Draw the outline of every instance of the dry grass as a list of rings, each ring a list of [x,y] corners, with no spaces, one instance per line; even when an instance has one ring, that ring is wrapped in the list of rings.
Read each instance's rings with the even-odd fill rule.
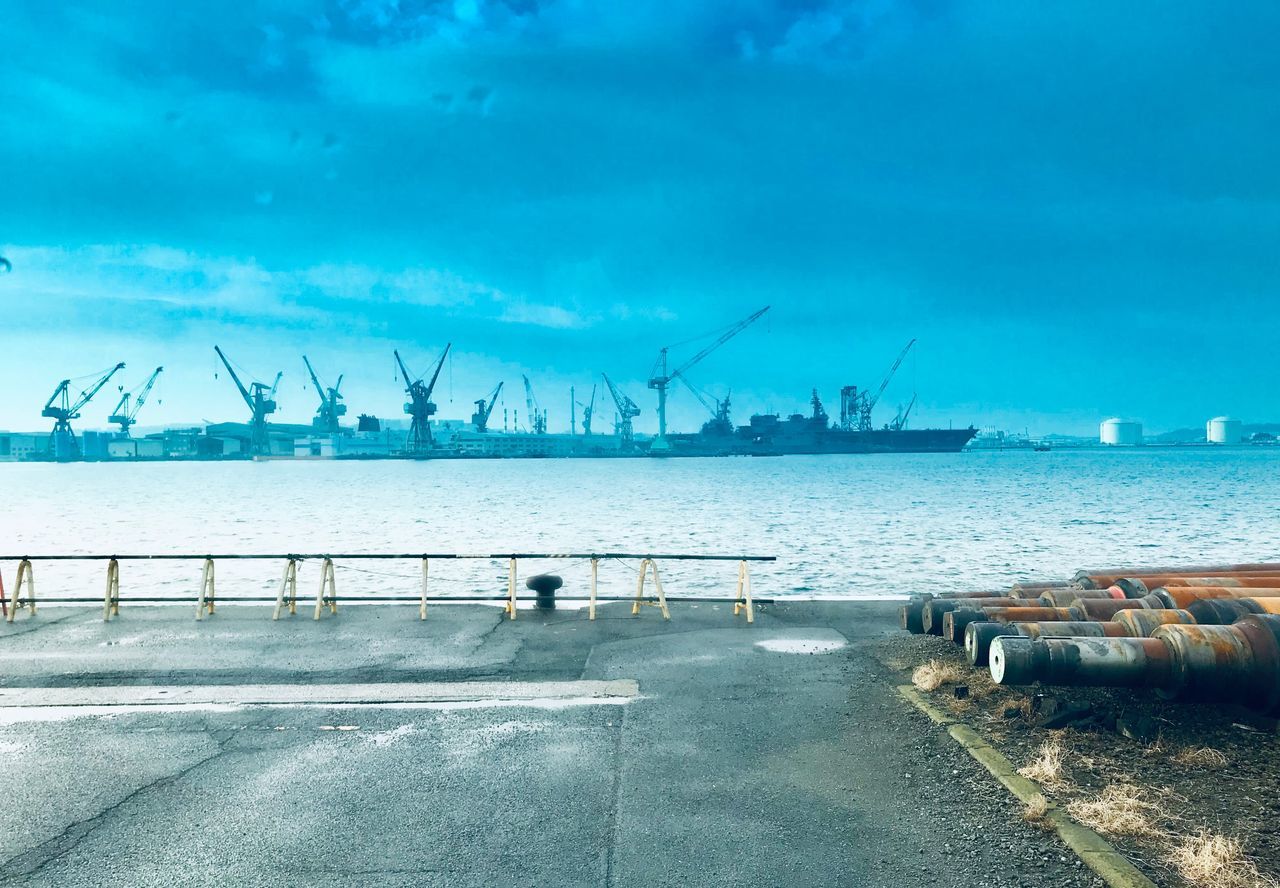
[[[1183,879],[1192,885],[1220,888],[1273,888],[1279,884],[1275,879],[1260,872],[1255,862],[1246,855],[1239,840],[1203,831],[1189,837],[1171,850],[1171,862]]]
[[[1225,767],[1228,763],[1227,756],[1220,751],[1209,747],[1188,747],[1183,749],[1171,758],[1173,762],[1184,767],[1210,769],[1217,769]]]
[[[1051,830],[1053,825],[1048,818],[1049,804],[1043,795],[1036,797],[1023,808],[1022,820],[1043,830]]]
[[[962,676],[958,668],[936,659],[917,667],[912,674],[912,683],[919,689],[926,692],[932,692],[946,684],[959,682]]]
[[[1062,788],[1067,782],[1064,771],[1064,749],[1060,738],[1056,737],[1044,742],[1030,761],[1018,771],[1020,775],[1034,781],[1047,789],[1054,790]]]
[[[1150,800],[1142,789],[1132,784],[1118,783],[1108,785],[1097,798],[1091,800],[1077,799],[1067,804],[1067,811],[1075,820],[1103,834],[1120,836],[1143,837],[1161,836],[1165,833],[1159,826],[1156,819],[1162,810],[1160,805]]]

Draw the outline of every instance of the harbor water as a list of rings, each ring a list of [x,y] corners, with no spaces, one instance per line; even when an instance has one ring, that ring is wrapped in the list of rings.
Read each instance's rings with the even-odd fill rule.
[[[1005,586],[1014,578],[1063,577],[1080,566],[1274,560],[1280,557],[1280,449],[1198,447],[912,455],[647,460],[307,461],[0,465],[4,510],[0,525],[0,554],[265,553],[302,552],[646,552],[777,555],[778,562],[755,569],[755,594],[867,597]],[[339,594],[417,594],[420,573],[415,562],[338,563]],[[195,599],[201,565],[193,563],[124,563],[121,597],[146,594]],[[507,582],[504,562],[433,562],[432,595],[501,595]],[[736,564],[660,564],[669,595],[731,595],[736,578]],[[103,565],[36,563],[39,596],[100,595]],[[274,594],[281,566],[268,562],[221,562],[219,595]],[[565,576],[565,594],[585,594],[588,564],[580,561],[528,561],[520,564],[521,576],[549,569]],[[602,563],[600,594],[634,593],[636,562]],[[303,565],[298,594],[313,596],[319,568]],[[5,560],[0,569],[10,586],[16,564]]]

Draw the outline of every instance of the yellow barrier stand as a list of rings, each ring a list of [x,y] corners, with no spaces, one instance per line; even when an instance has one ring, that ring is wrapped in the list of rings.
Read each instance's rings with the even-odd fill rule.
[[[517,566],[515,557],[509,560],[509,577],[508,600],[505,609],[511,620],[516,620],[516,602],[517,598],[516,587],[516,580]]]
[[[205,558],[202,572],[200,592],[199,592],[196,616],[197,621],[202,620],[206,612],[211,616],[215,613],[215,574],[214,563],[211,558]]]
[[[337,610],[336,587],[333,561],[328,557],[323,558],[321,578],[315,606],[314,620],[320,620],[324,606],[328,607],[331,614],[336,614]]]
[[[108,563],[106,585],[104,597],[103,614],[103,622],[109,622],[113,616],[119,615],[119,565],[117,559],[111,558]]]
[[[296,581],[297,569],[297,559],[289,557],[285,567],[273,614],[272,620],[278,620],[283,609],[287,604],[289,616],[296,614],[297,585]]]
[[[740,562],[737,590],[733,611],[735,618],[741,610],[745,610],[747,624],[752,624],[754,620],[754,611],[751,587],[751,581],[746,560]]]
[[[597,581],[598,567],[598,559],[593,557],[591,560],[591,577],[589,607],[589,620],[594,621],[596,617]]]
[[[422,590],[419,610],[420,620],[425,620],[427,613],[428,579],[428,559],[424,557],[421,561],[422,579]]]
[[[18,568],[7,617],[7,622],[14,622],[18,609],[29,606],[32,617],[36,614],[35,588],[31,562],[25,558],[20,561]],[[29,592],[25,599],[20,595],[24,585],[24,580]]]
[[[670,620],[670,615],[656,565],[653,559],[647,558],[642,560],[638,579],[636,596],[632,609],[633,616],[639,615],[642,604],[659,607],[665,620]],[[646,576],[649,570],[652,570],[654,584],[656,592],[656,601],[644,600],[643,593]]]

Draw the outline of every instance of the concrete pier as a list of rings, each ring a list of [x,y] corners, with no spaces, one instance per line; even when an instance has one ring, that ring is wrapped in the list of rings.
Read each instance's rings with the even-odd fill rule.
[[[626,604],[604,604],[595,623],[582,611],[524,612],[513,622],[480,605],[433,606],[422,623],[415,606],[345,607],[336,618],[269,621],[269,608],[227,606],[197,625],[187,608],[123,607],[117,621],[102,623],[100,608],[42,610],[0,630],[0,797],[6,829],[0,832],[0,883],[40,885],[528,885],[587,886],[946,885],[1091,884],[1054,841],[1021,824],[1002,791],[900,699],[874,651],[895,628],[895,604],[849,602],[760,605],[753,627],[723,604],[673,604],[670,623],[650,609],[633,619]],[[972,787],[939,797],[930,773],[941,767],[971,776]]]

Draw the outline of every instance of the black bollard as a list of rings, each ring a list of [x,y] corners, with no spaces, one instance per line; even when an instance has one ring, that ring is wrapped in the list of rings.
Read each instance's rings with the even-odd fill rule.
[[[527,578],[525,584],[527,588],[535,592],[537,597],[535,605],[538,609],[549,610],[555,610],[555,592],[564,585],[562,579],[559,575],[541,574]]]

